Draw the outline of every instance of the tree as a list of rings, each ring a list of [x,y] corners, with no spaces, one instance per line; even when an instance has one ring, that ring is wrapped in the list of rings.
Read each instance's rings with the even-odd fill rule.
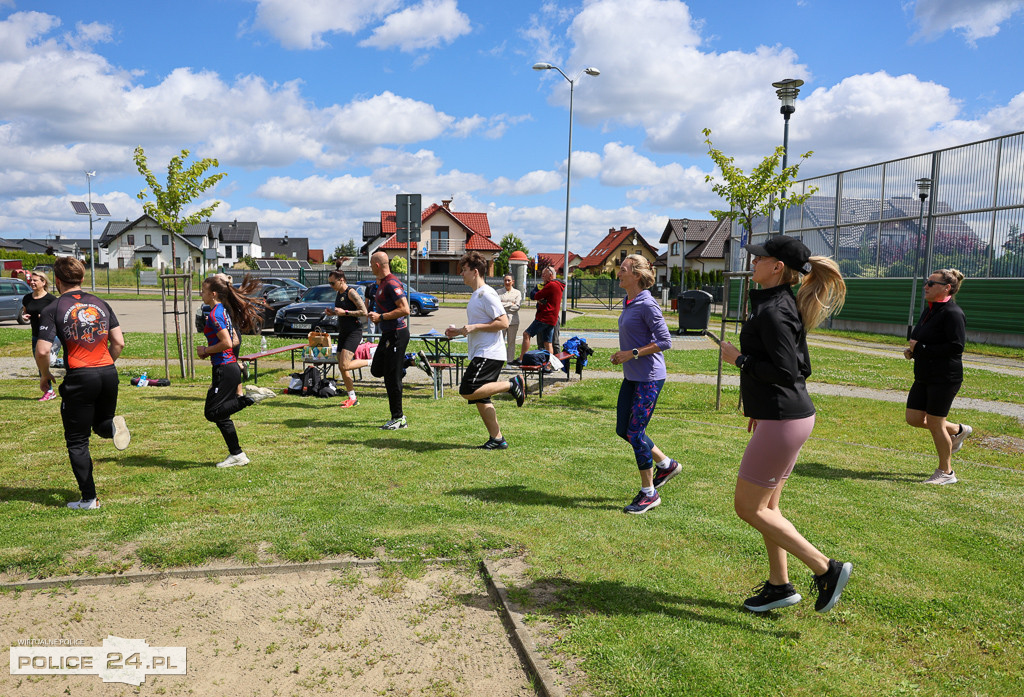
[[[713,147],[710,129],[704,128],[703,132],[709,155],[721,172],[724,181],[717,181],[712,174],[706,175],[706,182],[712,182],[712,191],[730,204],[730,210],[711,210],[711,214],[719,218],[725,217],[739,222],[746,232],[749,241],[755,219],[762,217],[770,220],[773,212],[803,203],[818,190],[813,187],[804,194],[792,194],[786,197],[782,197],[796,179],[800,165],[814,153],[809,151],[799,156],[800,161],[783,169],[779,165],[785,149],[779,146],[747,175],[734,164],[734,160]]]
[[[496,276],[503,276],[510,272],[510,266],[509,259],[512,253],[518,250],[523,252],[529,257],[530,255],[529,250],[521,239],[513,233],[508,233],[501,239],[500,244],[502,249],[495,261],[494,269]]]
[[[216,201],[187,215],[183,212],[197,198],[225,177],[227,173],[219,173],[203,176],[212,167],[219,167],[218,159],[204,158],[184,168],[184,162],[191,151],[184,149],[168,163],[166,185],[162,187],[150,169],[142,145],[134,150],[134,160],[138,170],[148,186],[137,194],[137,198],[143,202],[143,211],[171,233],[171,256],[172,266],[176,267],[176,239],[189,226],[208,219],[220,202]],[[175,332],[182,377],[185,377],[185,358],[182,345],[182,333],[178,310],[178,291],[177,278],[173,278],[173,308]],[[189,352],[188,361],[192,367],[192,356]],[[153,201],[145,200],[152,195]]]
[[[338,245],[333,252],[331,258],[336,259],[342,257],[355,257],[358,253],[358,246],[354,240],[350,239],[348,242]]]
[[[408,266],[406,258],[401,256],[396,256],[390,259],[390,268],[393,273],[398,274],[402,274],[406,273]]]

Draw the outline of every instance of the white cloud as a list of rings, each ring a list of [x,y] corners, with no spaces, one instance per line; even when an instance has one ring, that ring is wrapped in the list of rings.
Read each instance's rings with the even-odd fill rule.
[[[369,24],[388,14],[402,4],[399,0],[304,0],[300,2],[293,0],[258,0],[254,27],[266,31],[288,49],[320,49],[328,45],[324,38],[326,34],[338,33],[355,34]]]
[[[490,192],[499,195],[533,195],[545,193],[564,187],[564,178],[556,172],[543,170],[535,170],[524,175],[515,181],[501,176],[491,183]]]
[[[914,16],[920,26],[920,34],[926,37],[936,37],[948,31],[959,32],[969,44],[974,45],[978,39],[991,37],[998,33],[1001,25],[1012,16],[1024,9],[1024,0],[972,0],[968,2],[961,0],[917,0],[914,9]]]
[[[256,194],[265,198],[283,202],[289,205],[322,209],[330,209],[376,198],[380,193],[375,183],[369,177],[355,177],[348,174],[332,178],[313,176],[302,179],[296,179],[289,177],[271,177],[256,190]]]
[[[361,159],[362,163],[373,169],[373,177],[378,180],[401,185],[404,181],[415,180],[420,180],[434,176],[442,164],[441,159],[431,150],[422,149],[412,153],[402,150],[383,148],[377,148]]]
[[[432,105],[393,94],[388,90],[369,99],[351,102],[342,108],[332,108],[333,114],[327,129],[327,136],[346,142],[365,145],[410,143],[433,139],[441,135],[454,121],[453,117],[436,110]]]
[[[460,36],[467,34],[472,30],[468,16],[459,11],[455,0],[425,0],[418,5],[401,10],[386,17],[383,24],[375,28],[371,36],[359,43],[360,46],[373,47],[380,49],[397,48],[404,52],[412,52],[424,49],[435,48],[443,43],[450,44]]]

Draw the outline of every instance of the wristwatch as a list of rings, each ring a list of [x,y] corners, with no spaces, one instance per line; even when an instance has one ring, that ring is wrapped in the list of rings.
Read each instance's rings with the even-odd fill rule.
[[[638,359],[640,355],[639,353],[639,349],[637,348],[633,348],[632,350],[632,354],[634,359]]]

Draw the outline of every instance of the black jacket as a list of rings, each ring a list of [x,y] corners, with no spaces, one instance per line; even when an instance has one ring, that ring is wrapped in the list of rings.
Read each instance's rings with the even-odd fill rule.
[[[771,288],[751,290],[752,314],[741,330],[740,339],[741,352],[744,357],[741,368],[741,391],[745,416],[756,419],[779,420],[806,418],[816,412],[806,390],[805,379],[812,374],[805,331],[791,286],[781,285]]]
[[[926,383],[951,383],[962,382],[963,378],[962,355],[966,340],[966,324],[963,310],[951,300],[943,303],[932,303],[924,311],[911,333],[911,338],[917,341],[913,353],[915,380]]]

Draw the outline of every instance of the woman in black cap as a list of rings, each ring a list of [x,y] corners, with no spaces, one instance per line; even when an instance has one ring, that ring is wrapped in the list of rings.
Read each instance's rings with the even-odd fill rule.
[[[966,326],[964,312],[953,300],[964,278],[963,274],[955,269],[942,269],[932,273],[925,285],[924,296],[928,304],[912,331],[904,356],[914,361],[914,381],[907,399],[906,420],[909,425],[930,430],[938,454],[939,466],[924,483],[938,485],[955,484],[958,480],[951,466],[951,455],[960,449],[964,441],[974,430],[967,424],[949,424],[946,418],[963,379],[962,355],[966,340]]]
[[[802,600],[788,579],[787,551],[811,568],[818,595],[814,608],[819,612],[829,611],[838,600],[852,569],[852,564],[832,560],[809,543],[779,511],[779,498],[801,448],[813,430],[815,409],[807,393],[805,382],[811,371],[805,333],[842,307],[847,289],[838,268],[831,259],[810,255],[810,250],[798,239],[776,234],[762,245],[750,244],[745,247],[754,256],[752,278],[761,288],[750,291],[752,313],[740,333],[741,351],[726,341],[722,345],[722,359],[740,368],[744,413],[749,419],[748,430],[752,435],[741,462],[733,501],[737,515],[763,535],[769,561],[769,577],[743,605],[750,611],[761,612],[792,605]],[[800,282],[799,292],[794,294],[791,286]]]

